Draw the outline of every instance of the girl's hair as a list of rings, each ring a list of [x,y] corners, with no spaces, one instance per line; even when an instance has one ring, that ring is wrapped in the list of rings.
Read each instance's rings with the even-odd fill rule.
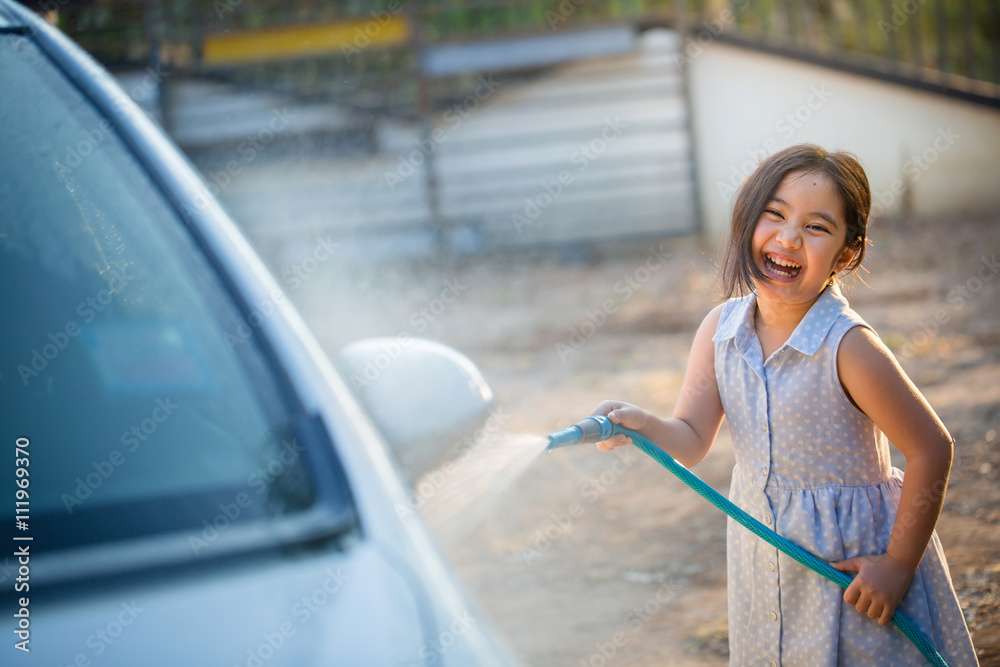
[[[827,174],[835,185],[841,198],[846,226],[846,246],[858,250],[846,270],[855,270],[862,263],[867,239],[867,225],[871,204],[871,196],[867,177],[857,158],[846,152],[829,152],[817,145],[803,144],[787,148],[762,161],[741,187],[735,201],[730,232],[725,248],[719,277],[724,298],[751,293],[758,281],[769,281],[768,277],[760,270],[753,256],[752,241],[757,222],[786,175],[793,172],[815,172]]]

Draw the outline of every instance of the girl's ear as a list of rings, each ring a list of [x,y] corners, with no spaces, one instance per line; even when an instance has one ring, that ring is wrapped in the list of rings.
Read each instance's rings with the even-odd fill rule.
[[[833,273],[838,273],[851,263],[860,248],[852,248],[846,245],[841,255],[836,262],[833,268]]]

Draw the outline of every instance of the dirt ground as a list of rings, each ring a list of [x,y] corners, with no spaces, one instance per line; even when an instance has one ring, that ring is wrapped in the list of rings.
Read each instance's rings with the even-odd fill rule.
[[[436,264],[394,264],[368,268],[348,262],[323,268],[291,295],[330,354],[349,340],[371,336],[421,335],[448,343],[471,357],[494,387],[504,432],[543,434],[587,416],[603,398],[619,398],[669,416],[676,398],[694,329],[715,302],[713,250],[684,240],[636,244],[599,257],[585,252],[512,253]],[[639,452],[607,454],[592,448],[569,448],[540,456],[495,501],[491,514],[470,528],[439,527],[442,548],[487,615],[526,664],[538,667],[692,665],[727,665],[724,515]],[[1000,308],[996,256],[1000,250],[1000,215],[875,222],[865,271],[846,291],[854,308],[874,326],[947,425],[957,442],[954,468],[938,531],[983,665],[1000,665],[1000,449]],[[711,454],[693,470],[719,490],[727,491],[734,456],[725,424]]]

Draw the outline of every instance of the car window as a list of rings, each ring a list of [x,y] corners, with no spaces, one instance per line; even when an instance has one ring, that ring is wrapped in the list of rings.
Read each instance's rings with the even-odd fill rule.
[[[296,441],[287,401],[259,346],[259,320],[270,311],[262,307],[247,322],[174,208],[169,205],[111,125],[26,36],[0,34],[0,312],[5,320],[0,327],[0,445],[11,453],[20,437],[30,459],[30,504],[35,543],[42,550],[184,529],[195,535],[227,508],[241,519],[280,516],[310,507],[315,497],[302,444]],[[1,511],[13,526],[15,475],[11,466],[0,472]]]

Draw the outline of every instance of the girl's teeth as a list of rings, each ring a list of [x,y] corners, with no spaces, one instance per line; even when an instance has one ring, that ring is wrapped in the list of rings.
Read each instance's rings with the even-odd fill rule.
[[[774,257],[770,257],[771,261],[776,264],[781,266],[785,266],[795,268],[801,268],[797,264],[790,262],[785,261]]]
[[[784,277],[794,277],[802,267],[794,263],[782,260],[767,254],[766,259],[770,264],[773,272]]]

